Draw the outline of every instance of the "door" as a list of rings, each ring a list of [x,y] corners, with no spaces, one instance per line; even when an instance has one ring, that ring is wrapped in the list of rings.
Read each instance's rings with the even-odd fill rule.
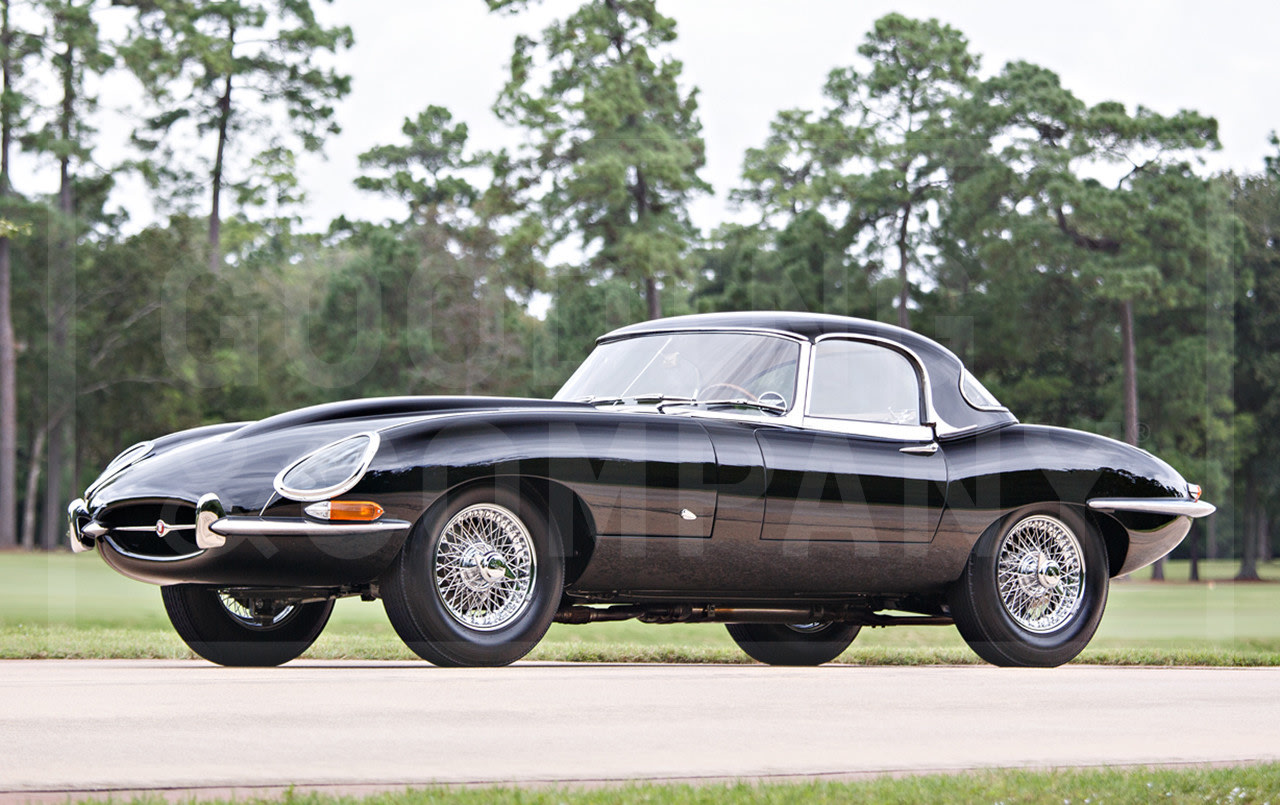
[[[933,539],[944,506],[947,478],[946,461],[925,418],[929,409],[924,396],[923,370],[914,357],[894,345],[851,337],[822,338],[814,347],[803,428],[760,429],[757,434],[767,472],[767,497],[762,539],[894,543],[925,543]]]

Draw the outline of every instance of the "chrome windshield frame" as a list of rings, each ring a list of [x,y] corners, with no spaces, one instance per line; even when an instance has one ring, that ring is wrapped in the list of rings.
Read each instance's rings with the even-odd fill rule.
[[[603,337],[597,340],[597,346],[638,338],[698,333],[735,333],[778,337],[798,344],[800,351],[797,368],[795,397],[788,411],[780,415],[771,415],[767,413],[702,409],[695,406],[667,405],[665,411],[669,414],[768,425],[779,425],[817,432],[913,443],[936,441],[940,430],[955,430],[949,424],[940,421],[933,402],[933,389],[928,371],[922,359],[909,347],[887,338],[861,333],[831,333],[820,335],[812,340],[796,333],[781,330],[737,326],[733,327],[676,327]],[[813,416],[808,413],[814,372],[817,345],[830,340],[855,341],[879,345],[903,355],[913,367],[919,379],[923,408],[919,423],[905,425]],[[647,406],[640,408],[626,407],[631,410],[657,410]]]
[[[798,427],[802,426],[804,406],[807,402],[811,341],[795,333],[767,328],[735,327],[679,327],[653,330],[637,333],[597,338],[596,346],[643,338],[690,334],[722,333],[774,337],[797,344],[799,348],[797,360],[794,398],[787,412],[780,414],[772,414],[762,411],[745,412],[741,411],[731,412],[717,409],[713,411],[691,405],[686,407],[675,404],[666,404],[666,413],[765,424],[783,424]],[[646,405],[642,410],[657,410]]]

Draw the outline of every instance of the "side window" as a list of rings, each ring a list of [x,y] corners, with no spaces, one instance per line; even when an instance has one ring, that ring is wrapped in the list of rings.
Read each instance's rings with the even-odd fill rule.
[[[882,423],[920,425],[920,394],[919,379],[911,362],[901,353],[883,346],[851,340],[825,340],[816,345],[808,413],[813,416]]]

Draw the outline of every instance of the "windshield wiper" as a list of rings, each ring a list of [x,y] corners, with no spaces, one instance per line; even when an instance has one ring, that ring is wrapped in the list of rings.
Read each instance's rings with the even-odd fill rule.
[[[692,398],[655,392],[653,393],[627,394],[623,396],[603,397],[588,396],[578,400],[593,405],[611,405],[623,403],[640,404],[692,403],[696,401]]]
[[[679,401],[678,404],[710,407],[715,406],[731,406],[748,407],[775,414],[785,414],[787,409],[785,405],[765,402],[743,398],[725,398],[723,399],[701,400],[691,400]],[[665,404],[659,406],[660,411]]]

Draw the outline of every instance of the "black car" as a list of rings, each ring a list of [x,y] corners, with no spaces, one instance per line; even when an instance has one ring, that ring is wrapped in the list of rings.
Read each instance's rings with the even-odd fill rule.
[[[772,664],[818,664],[838,657],[864,625],[954,624],[977,654],[998,665],[1058,665],[1076,656],[1093,636],[1106,602],[1109,580],[1164,557],[1212,507],[1169,465],[1141,449],[1081,431],[1019,424],[949,350],[911,331],[871,321],[801,313],[732,313],[653,320],[608,333],[553,400],[464,397],[397,397],[323,404],[252,422],[196,428],[135,445],[119,455],[69,510],[73,546],[92,549],[125,576],[160,585],[166,609],[178,634],[202,657],[226,665],[276,665],[300,655],[322,631],[338,596],[382,599],[391,624],[414,653],[441,666],[502,665],[524,657],[551,625],[634,618],[653,623],[719,621],[750,656]]]

